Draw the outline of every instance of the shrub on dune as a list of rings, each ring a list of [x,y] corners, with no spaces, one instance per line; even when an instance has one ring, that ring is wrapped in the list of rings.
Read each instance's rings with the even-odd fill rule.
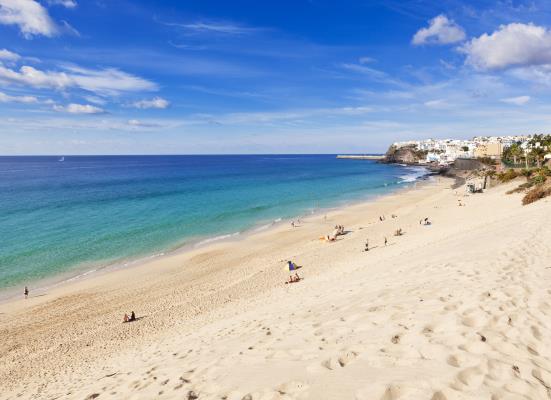
[[[525,205],[532,203],[538,200],[546,197],[551,195],[551,183],[545,183],[545,177],[539,175],[533,179],[540,177],[543,178],[543,183],[537,184],[530,190],[525,195],[522,200],[522,204]],[[542,181],[539,178],[538,181]]]
[[[500,182],[505,183],[510,181],[518,177],[519,175],[516,170],[510,169],[505,170],[507,171],[502,172],[497,175],[497,178]]]

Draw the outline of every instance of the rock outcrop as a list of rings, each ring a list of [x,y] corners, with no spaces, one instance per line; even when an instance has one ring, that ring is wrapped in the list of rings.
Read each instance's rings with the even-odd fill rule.
[[[426,151],[418,150],[415,145],[409,146],[405,146],[398,148],[393,145],[387,150],[384,158],[381,162],[388,163],[417,164],[425,159],[426,155]]]

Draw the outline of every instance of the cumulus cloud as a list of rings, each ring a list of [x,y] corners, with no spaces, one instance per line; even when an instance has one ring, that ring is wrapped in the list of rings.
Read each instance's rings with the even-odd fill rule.
[[[53,5],[57,5],[62,6],[66,8],[74,8],[77,6],[77,2],[74,0],[48,0],[48,4]]]
[[[536,65],[551,64],[551,32],[545,28],[531,24],[514,23],[500,26],[498,30],[490,34],[484,34],[477,38],[474,38],[459,49],[467,55],[467,63],[479,69],[494,70],[515,66],[529,66]]]
[[[156,97],[150,100],[143,100],[133,103],[133,106],[140,109],[148,109],[152,108],[159,109],[163,109],[167,108],[170,104],[167,100],[160,97]]]
[[[34,0],[0,0],[0,24],[9,25],[15,25],[19,27],[20,31],[25,38],[29,39],[34,36],[41,35],[48,37],[52,37],[58,34],[58,29],[56,25],[49,15],[47,11],[41,4]]]
[[[72,66],[65,67],[60,71],[46,71],[37,69],[31,66],[23,66],[18,70],[11,69],[4,66],[0,65],[0,81],[39,88],[48,88],[61,90],[71,88],[78,88],[99,94],[116,95],[122,92],[129,92],[157,90],[157,84],[144,79],[113,68],[97,70],[88,69]]]
[[[413,45],[434,44],[449,44],[459,42],[464,40],[466,36],[462,27],[457,24],[452,20],[448,19],[445,15],[442,14],[437,16],[429,21],[429,26],[421,29],[414,34],[412,41]]]
[[[531,98],[530,96],[521,96],[501,99],[502,102],[519,106],[523,105],[529,102]]]
[[[72,103],[66,106],[56,105],[52,106],[55,111],[71,113],[72,114],[101,114],[105,112],[103,109],[89,104],[80,104]]]
[[[36,97],[32,96],[13,96],[0,92],[0,103],[12,103],[10,102],[29,104],[34,103],[38,103],[38,99]]]
[[[20,57],[19,55],[6,49],[0,49],[0,60],[12,61],[16,61],[21,58]]]

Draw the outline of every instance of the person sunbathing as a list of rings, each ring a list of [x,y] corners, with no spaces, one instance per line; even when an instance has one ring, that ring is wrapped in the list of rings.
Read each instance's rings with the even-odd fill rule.
[[[301,279],[297,272],[295,275],[290,275],[289,280],[285,282],[285,284],[289,284],[299,282]]]

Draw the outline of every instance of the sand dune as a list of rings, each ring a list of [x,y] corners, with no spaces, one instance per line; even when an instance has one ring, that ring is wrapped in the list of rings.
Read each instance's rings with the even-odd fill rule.
[[[548,200],[521,207],[519,195],[504,195],[509,186],[498,187],[483,194],[464,198],[465,207],[457,207],[457,195],[446,178],[423,187],[363,204],[306,219],[297,229],[286,225],[237,241],[214,244],[188,253],[174,255],[139,266],[74,283],[40,297],[0,304],[0,398],[150,399],[341,399],[374,400],[413,399],[547,399],[551,397],[551,220],[551,204]],[[284,286],[288,274],[282,269],[287,258],[301,265],[302,282]],[[337,222],[351,231],[334,243],[321,242],[319,236],[329,233]],[[144,319],[128,324],[121,324],[122,314],[133,309]],[[419,225],[419,220],[429,216],[431,226]],[[398,227],[406,233],[401,237],[391,236]],[[370,252],[363,251],[366,238],[370,243]],[[386,221],[377,220],[384,213]]]

